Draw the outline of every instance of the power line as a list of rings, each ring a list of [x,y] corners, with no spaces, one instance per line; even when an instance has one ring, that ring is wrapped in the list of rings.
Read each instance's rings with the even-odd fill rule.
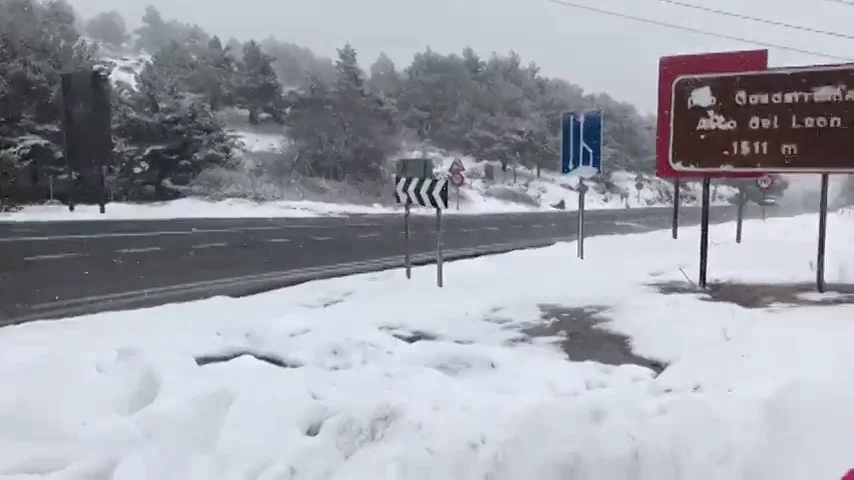
[[[826,0],[826,1],[850,6],[854,6],[854,1],[848,0]]]
[[[794,52],[812,56],[848,62],[854,62],[854,60],[844,57],[792,47],[781,45],[724,34],[665,22],[602,9],[565,0],[545,0],[549,2],[564,6],[593,12],[616,17],[687,32],[713,37],[770,48]],[[827,0],[830,1],[843,1],[841,0]]]
[[[854,40],[854,35],[847,35],[842,33],[824,30],[767,19],[745,15],[734,12],[726,11],[683,2],[675,0],[657,0],[663,3],[667,3],[678,6],[707,12],[730,17],[796,30],[822,35],[850,40]],[[842,0],[828,0],[831,1],[837,1],[854,6],[854,1],[850,2],[845,2]]]

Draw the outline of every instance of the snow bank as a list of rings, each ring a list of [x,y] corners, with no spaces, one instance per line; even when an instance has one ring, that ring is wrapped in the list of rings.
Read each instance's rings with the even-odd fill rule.
[[[0,426],[0,478],[119,479],[461,479],[811,480],[840,478],[854,463],[849,439],[853,430],[854,305],[749,308],[705,301],[693,295],[663,295],[647,284],[696,277],[698,230],[686,228],[676,242],[665,232],[589,239],[586,260],[575,259],[573,244],[446,264],[446,288],[435,288],[434,267],[415,268],[410,282],[398,270],[317,282],[241,299],[223,298],[0,329]],[[746,281],[811,281],[815,216],[745,222],[745,243],[734,245],[732,225],[712,226],[711,278]],[[570,361],[547,339],[529,340],[519,331],[542,317],[541,305],[604,307],[610,329],[629,335],[637,352],[671,364],[658,378],[645,368]],[[854,217],[832,216],[829,223],[828,280],[852,282]]]

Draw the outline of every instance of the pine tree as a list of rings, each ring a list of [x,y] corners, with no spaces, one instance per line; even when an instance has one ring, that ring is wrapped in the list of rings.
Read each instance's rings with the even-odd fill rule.
[[[263,53],[258,43],[252,40],[243,45],[243,57],[239,70],[241,76],[237,91],[238,105],[248,110],[250,123],[255,124],[260,123],[260,113],[269,113],[277,121],[281,121],[282,93],[282,86],[279,81],[272,65],[274,58]]]
[[[129,38],[124,18],[117,11],[101,12],[86,23],[86,33],[91,37],[113,48],[120,48]]]
[[[162,88],[169,81],[163,79],[157,63],[151,63],[144,68],[137,78],[138,90],[129,97],[121,99],[116,107],[114,127],[116,136],[121,138],[116,152],[119,159],[119,173],[127,197],[138,199],[164,199],[176,197],[177,193],[173,186],[186,185],[205,168],[227,164],[235,152],[235,143],[226,132],[225,127],[215,116],[206,103],[175,88]]]
[[[151,5],[147,5],[142,19],[143,25],[135,30],[138,37],[135,47],[137,51],[146,50],[150,52],[155,52],[159,50],[171,40],[167,32],[168,28],[166,23],[158,9]]]
[[[199,75],[198,62],[191,54],[187,47],[173,40],[169,42],[153,55],[150,62],[153,69],[156,70],[157,88],[170,91],[195,92],[199,90]]]
[[[236,71],[236,65],[229,48],[223,46],[219,38],[215,36],[209,40],[206,50],[200,59],[198,68],[199,86],[198,92],[204,95],[211,109],[215,111],[234,104],[234,95]]]
[[[337,74],[336,83],[336,88],[341,91],[348,90],[362,90],[365,82],[364,74],[358,65],[357,54],[354,48],[348,42],[344,47],[338,50],[338,59],[335,64]]]
[[[401,79],[394,63],[385,53],[381,53],[377,59],[370,67],[370,72],[369,85],[372,91],[378,94],[382,97],[393,97],[399,94],[401,86]]]

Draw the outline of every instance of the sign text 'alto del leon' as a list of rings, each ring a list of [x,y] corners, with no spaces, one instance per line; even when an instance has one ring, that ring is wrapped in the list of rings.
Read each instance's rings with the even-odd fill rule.
[[[782,69],[743,73],[681,76],[674,81],[671,120],[670,162],[675,171],[698,172],[798,172],[809,173],[854,172],[854,65]]]

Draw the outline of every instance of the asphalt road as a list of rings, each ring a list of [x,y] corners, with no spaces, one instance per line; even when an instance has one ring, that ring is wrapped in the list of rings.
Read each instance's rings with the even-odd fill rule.
[[[170,288],[181,290],[185,286],[226,279],[244,278],[277,272],[298,272],[350,263],[402,257],[405,250],[402,215],[376,215],[344,218],[216,219],[155,220],[151,221],[77,221],[0,223],[0,325],[29,319],[64,316],[64,305],[86,302],[89,311],[111,308],[98,306],[100,301],[123,295],[141,297],[150,292],[150,305],[169,301],[154,294],[157,289]],[[491,215],[445,215],[443,219],[443,248],[447,251],[478,248],[489,245],[539,243],[576,235],[577,219],[574,211]],[[592,210],[587,212],[585,231],[588,236],[640,232],[670,227],[670,209],[633,209],[629,210]],[[410,251],[416,254],[434,252],[436,247],[435,215],[412,215]],[[735,207],[715,207],[712,211],[712,222],[734,221]],[[200,287],[193,292],[183,292],[170,300],[188,300],[223,292]],[[683,209],[680,224],[685,225],[699,224],[699,209]]]

